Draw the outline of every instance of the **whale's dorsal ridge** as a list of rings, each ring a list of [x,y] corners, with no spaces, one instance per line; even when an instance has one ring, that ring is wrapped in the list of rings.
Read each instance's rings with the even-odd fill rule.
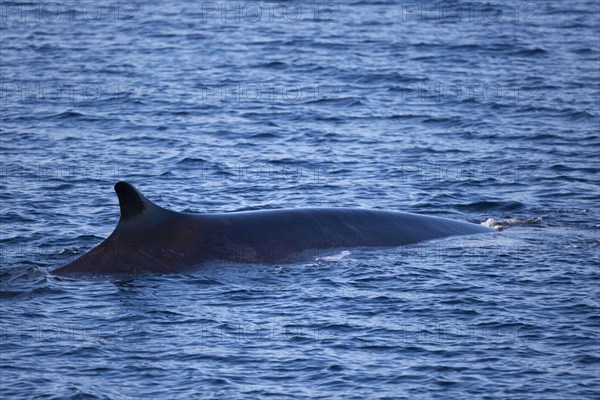
[[[120,223],[127,222],[141,217],[149,213],[153,210],[161,210],[161,208],[143,196],[132,184],[122,181],[115,183],[114,189],[118,197],[120,209]]]

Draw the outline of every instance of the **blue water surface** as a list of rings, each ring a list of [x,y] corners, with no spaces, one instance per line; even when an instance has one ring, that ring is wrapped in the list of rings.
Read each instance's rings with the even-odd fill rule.
[[[600,138],[600,5],[594,0],[505,2],[500,3],[359,1],[337,2],[187,2],[149,0],[145,2],[0,2],[1,141],[0,396],[4,398],[138,399],[331,398],[600,398]],[[161,206],[185,212],[216,212],[290,207],[353,207],[407,211],[482,223],[499,229],[494,235],[452,238],[392,249],[351,249],[286,265],[237,264],[203,265],[187,274],[134,276],[56,277],[48,272],[85,253],[111,233],[120,214],[112,186],[119,180],[130,181]]]

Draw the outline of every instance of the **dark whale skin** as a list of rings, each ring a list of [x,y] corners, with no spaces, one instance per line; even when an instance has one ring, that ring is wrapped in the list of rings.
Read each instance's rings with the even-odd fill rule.
[[[119,224],[108,238],[87,253],[70,263],[54,270],[53,274],[87,273],[96,274],[166,273],[182,271],[207,262],[222,261],[258,263],[277,263],[291,260],[307,250],[400,246],[443,237],[493,232],[492,229],[466,222],[409,213],[343,208],[323,208],[285,209],[209,214],[187,214],[164,209],[151,202],[129,183],[119,182],[115,186],[121,209]]]

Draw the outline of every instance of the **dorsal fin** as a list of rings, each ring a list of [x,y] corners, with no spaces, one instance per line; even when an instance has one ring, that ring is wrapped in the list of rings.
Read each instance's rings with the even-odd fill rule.
[[[132,185],[124,181],[120,181],[115,184],[114,188],[119,200],[120,210],[120,222],[126,222],[137,218],[154,209],[160,209],[162,208],[153,203],[144,196]]]

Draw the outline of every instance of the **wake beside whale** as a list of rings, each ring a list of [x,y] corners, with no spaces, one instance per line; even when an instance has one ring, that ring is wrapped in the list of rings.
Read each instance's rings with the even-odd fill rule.
[[[342,208],[285,209],[205,214],[180,213],[162,208],[148,200],[131,183],[119,182],[114,186],[119,202],[121,215],[118,225],[109,237],[87,253],[70,263],[54,270],[54,274],[86,273],[101,274],[117,273],[122,274],[178,272],[206,262],[217,261],[260,263],[275,263],[290,260],[308,250],[361,247],[380,247],[399,246],[442,237],[494,232],[492,229],[466,222],[408,213]]]

